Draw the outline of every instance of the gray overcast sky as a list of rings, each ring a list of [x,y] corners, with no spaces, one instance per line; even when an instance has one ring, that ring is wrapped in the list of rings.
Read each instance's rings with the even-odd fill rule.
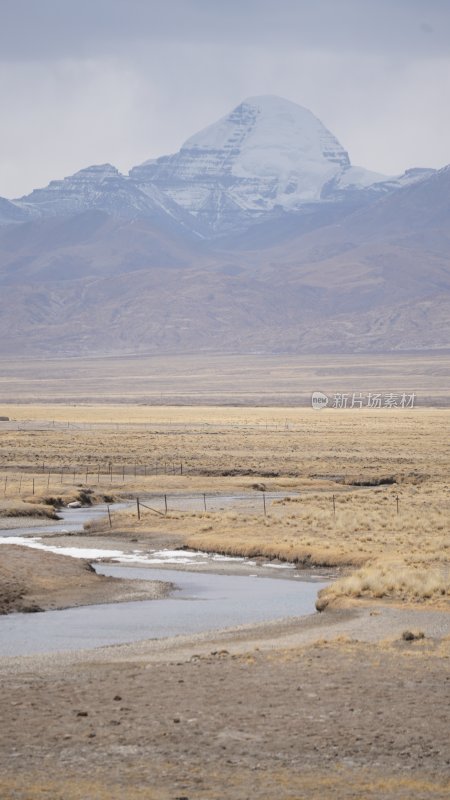
[[[311,109],[348,149],[352,162],[391,175],[411,166],[442,166],[450,162],[450,0],[179,0],[0,0],[0,99],[2,115],[0,130],[0,196],[15,197],[93,163],[111,162],[124,171],[146,159],[177,150],[187,137],[229,111],[248,95],[278,94]]]

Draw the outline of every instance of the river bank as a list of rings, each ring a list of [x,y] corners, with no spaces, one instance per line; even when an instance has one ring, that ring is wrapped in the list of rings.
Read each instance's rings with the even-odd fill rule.
[[[106,506],[99,505],[77,509],[60,509],[60,521],[43,523],[42,519],[25,517],[0,519],[0,544],[2,557],[0,564],[0,614],[39,611],[108,603],[162,598],[168,596],[173,588],[173,584],[164,573],[167,569],[192,570],[228,575],[253,575],[261,577],[293,577],[308,581],[317,579],[314,569],[295,570],[293,565],[274,563],[260,557],[254,560],[203,553],[197,555],[185,549],[185,538],[181,531],[153,531],[151,537],[138,538],[118,529],[98,534],[83,530],[83,525],[96,525],[106,513]],[[159,567],[161,580],[112,578],[98,575],[90,565],[97,561]],[[125,510],[123,503],[110,508],[114,521]],[[339,571],[320,571],[324,580],[337,576]]]
[[[291,800],[295,798],[347,800],[363,797],[375,800],[441,800],[448,795],[450,772],[448,725],[450,634],[448,613],[423,607],[349,600],[350,607],[296,619],[242,626],[228,630],[87,650],[0,659],[2,681],[0,749],[0,795],[7,800],[33,800],[40,796],[55,800],[139,800],[195,800]],[[98,580],[105,598],[108,579],[90,573],[79,559],[6,543],[1,551],[22,564],[29,589],[44,565],[54,577],[56,561],[71,573],[72,588],[63,573],[52,597],[72,591],[71,605],[87,595],[88,583]],[[52,547],[89,548],[93,554],[106,547],[127,552],[181,546],[184,537],[155,527],[151,534],[109,534],[45,534],[43,541]],[[259,569],[275,575],[291,576],[291,570],[238,562],[219,561],[206,567],[222,574],[244,574]],[[408,630],[421,638],[403,637]]]
[[[128,580],[120,580],[96,574],[87,561],[10,544],[1,544],[0,576],[0,615],[8,614],[12,612],[34,612],[87,605],[165,598],[170,593],[171,584],[162,581]]]

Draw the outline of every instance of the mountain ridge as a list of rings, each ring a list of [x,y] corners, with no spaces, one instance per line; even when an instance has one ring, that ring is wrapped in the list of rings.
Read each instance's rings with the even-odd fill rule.
[[[336,207],[336,213],[349,213],[356,205],[365,205],[434,171],[414,167],[402,175],[392,178],[352,165],[347,152],[333,135],[311,111],[274,95],[247,98],[228,114],[188,139],[177,153],[146,161],[130,170],[126,177],[110,164],[93,165],[12,201],[0,199],[0,224],[36,217],[59,216],[95,208],[122,217],[161,217],[166,215],[195,237],[210,239],[246,230],[263,219],[278,218],[291,213],[301,213],[315,204],[314,214],[319,225],[322,211],[325,225],[329,218],[328,206]]]
[[[162,157],[123,175],[111,164],[93,165],[15,201],[0,200],[0,353],[11,355],[170,352],[231,352],[286,353],[397,351],[449,348],[450,335],[450,165],[439,170],[413,168],[397,178],[374,175],[351,164],[347,152],[311,112],[282,100],[250,98],[216,123],[187,140],[186,152]],[[295,152],[297,128],[307,126],[301,145]],[[285,132],[280,131],[280,115],[289,117]],[[159,174],[158,180],[148,181],[148,169]]]

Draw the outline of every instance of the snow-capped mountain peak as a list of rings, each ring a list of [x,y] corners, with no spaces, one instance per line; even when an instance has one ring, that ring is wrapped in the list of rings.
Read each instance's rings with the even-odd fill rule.
[[[36,189],[30,195],[11,202],[3,200],[0,205],[0,224],[29,219],[77,214],[95,209],[119,218],[152,217],[164,226],[177,226],[193,237],[208,238],[241,232],[262,221],[268,221],[294,214],[299,224],[322,225],[382,196],[429,175],[429,170],[409,170],[401,177],[388,177],[351,165],[348,154],[336,138],[311,111],[286,99],[269,95],[246,98],[228,114],[187,139],[178,152],[145,162],[125,176],[109,163],[87,167],[62,180],[51,181],[47,187]]]
[[[224,151],[228,154],[228,166],[234,174],[253,175],[255,171],[267,175],[279,176],[280,171],[290,172],[301,162],[326,160],[344,167],[350,164],[348,155],[336,139],[310,111],[294,103],[275,96],[249,97],[236,107],[230,114],[188,139],[181,149],[183,151],[201,150]],[[239,156],[233,163],[233,157],[238,155],[239,150]]]
[[[177,154],[148,161],[131,171],[130,176],[140,184],[156,184],[175,201],[191,213],[203,218],[213,226],[222,226],[224,209],[232,216],[233,209],[253,215],[273,210],[277,206],[287,210],[294,210],[303,203],[320,201],[323,186],[350,166],[348,154],[329,130],[308,110],[287,100],[272,96],[248,97],[227,115],[188,139]]]

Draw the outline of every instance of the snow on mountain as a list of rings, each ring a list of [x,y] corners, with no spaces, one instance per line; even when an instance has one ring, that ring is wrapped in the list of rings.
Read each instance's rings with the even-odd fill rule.
[[[345,171],[334,180],[334,188],[337,190],[349,190],[370,188],[374,193],[380,194],[385,194],[408,185],[412,185],[421,180],[429,177],[437,170],[424,168],[414,168],[406,170],[401,176],[388,177],[377,173],[372,172],[360,167],[353,166],[345,170]]]
[[[333,134],[308,110],[292,102],[273,96],[249,97],[226,116],[188,139],[178,153],[147,161],[131,170],[130,176],[142,190],[156,185],[161,191],[207,226],[211,235],[244,229],[263,216],[297,212],[311,214],[311,206],[317,204],[316,216],[324,210],[323,203],[345,204],[350,211],[410,182],[414,182],[430,172],[426,170],[410,170],[401,177],[390,177],[351,165],[348,154]]]
[[[131,219],[143,217],[148,218],[156,218],[166,227],[174,224],[183,228],[190,234],[201,235],[195,220],[183,209],[175,203],[156,186],[145,186],[142,191],[133,180],[123,175],[111,163],[87,167],[64,179],[51,181],[47,187],[34,190],[31,194],[14,201],[15,205],[31,218],[62,216],[77,214],[90,210],[99,210],[120,218]]]
[[[390,180],[387,176],[367,170],[364,168],[356,166],[350,166],[336,176],[336,186],[343,189],[352,187],[354,189],[366,188],[375,184],[382,183]]]
[[[110,164],[104,164],[87,167],[62,180],[53,180],[47,187],[36,189],[29,195],[21,198],[16,202],[40,216],[59,216],[81,212],[90,209],[99,209],[109,212],[118,212],[127,216],[131,213],[148,209],[150,202],[147,196],[143,193],[114,167]]]
[[[350,166],[349,156],[338,141],[310,111],[289,101],[277,97],[263,96],[246,99],[229,114],[187,140],[178,153],[149,161],[131,170],[130,175],[141,187],[150,184],[158,186],[176,202],[193,214],[204,218],[215,226],[220,225],[222,216],[232,209],[259,215],[278,207],[292,211],[305,202],[319,201],[323,186],[334,177]]]
[[[178,153],[147,161],[131,170],[129,176],[124,176],[111,164],[90,166],[62,180],[51,181],[49,185],[15,201],[0,200],[0,224],[32,218],[62,217],[92,210],[101,210],[112,216],[125,219],[150,218],[167,230],[171,226],[181,227],[190,237],[209,238],[231,234],[239,234],[258,222],[277,221],[284,216],[301,215],[318,227],[329,222],[331,217],[348,213],[390,192],[430,174],[428,170],[410,170],[399,178],[391,178],[351,165],[348,155],[334,135],[307,109],[278,96],[249,97],[226,116],[188,139]]]

